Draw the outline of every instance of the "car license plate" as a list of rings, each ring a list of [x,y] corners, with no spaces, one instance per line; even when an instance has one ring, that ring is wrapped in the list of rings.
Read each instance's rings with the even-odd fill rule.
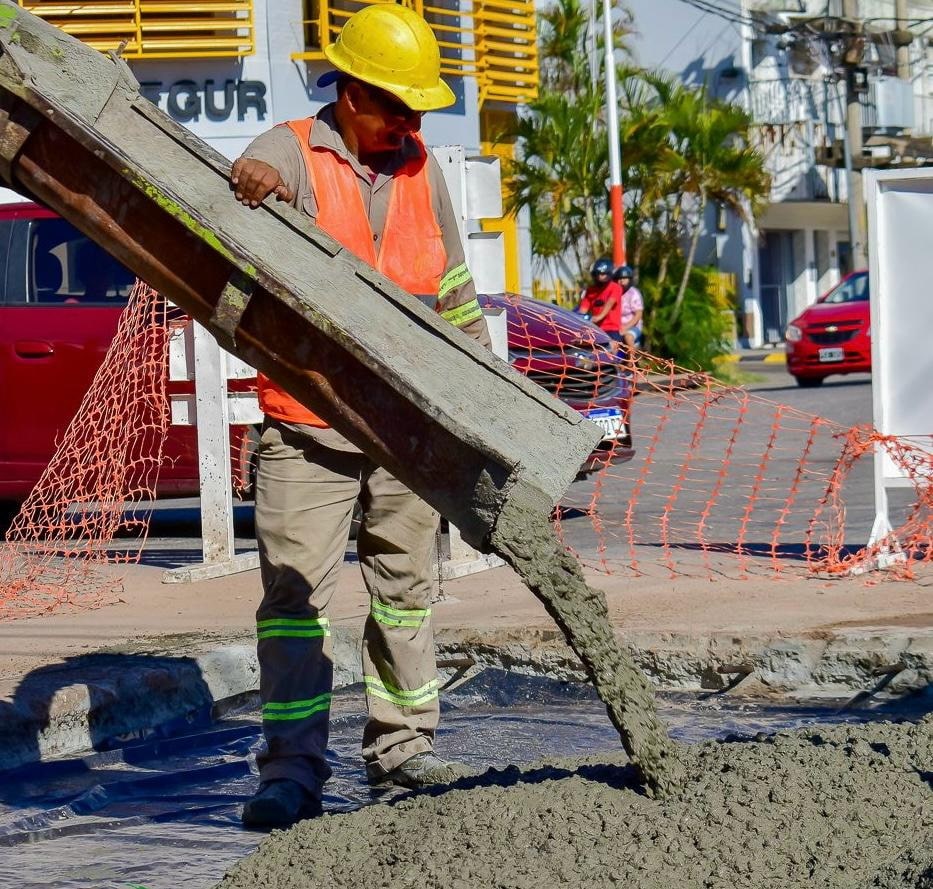
[[[602,408],[582,412],[586,418],[595,423],[603,429],[604,435],[603,440],[615,440],[626,435],[626,429],[621,409],[615,408]]]
[[[823,348],[818,351],[819,362],[838,362],[844,360],[844,350],[841,348]]]

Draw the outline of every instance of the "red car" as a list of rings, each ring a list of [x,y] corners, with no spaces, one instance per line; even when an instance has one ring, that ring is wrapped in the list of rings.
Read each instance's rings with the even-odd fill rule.
[[[480,303],[485,308],[502,308],[506,309],[509,362],[516,369],[604,429],[605,437],[581,468],[581,475],[600,469],[608,463],[626,462],[634,456],[630,424],[633,378],[625,353],[616,352],[612,341],[606,333],[577,314],[552,304],[514,294],[480,295]]]
[[[0,361],[0,501],[24,501],[43,472],[90,385],[113,338],[136,277],[67,222],[45,208],[23,201],[0,204]],[[191,495],[200,491],[195,427],[172,426],[166,441],[158,485],[159,495]],[[168,383],[169,393],[191,393],[192,383]],[[237,449],[247,427],[233,428],[231,443]],[[4,190],[7,200],[14,201],[16,196]]]
[[[871,371],[871,352],[869,274],[864,270],[850,274],[788,324],[785,332],[787,368],[801,387],[817,387],[830,375]]]

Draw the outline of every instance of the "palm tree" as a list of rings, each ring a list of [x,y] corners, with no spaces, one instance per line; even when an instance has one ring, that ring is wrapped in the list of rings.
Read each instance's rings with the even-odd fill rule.
[[[608,174],[608,155],[604,129],[593,126],[601,111],[601,97],[591,92],[572,100],[563,93],[545,93],[533,103],[532,113],[518,120],[514,133],[522,147],[521,157],[507,163],[507,209],[511,212],[526,206],[531,208],[534,253],[543,258],[555,259],[569,252],[577,269],[585,268],[594,256],[600,255],[611,238],[607,218],[605,181]]]
[[[541,79],[538,98],[529,104],[505,136],[518,141],[520,156],[505,163],[507,213],[526,207],[531,209],[531,237],[536,258],[548,260],[576,280],[594,258],[609,251],[611,240],[606,183],[609,173],[603,86],[601,79],[593,80],[588,58],[591,47],[591,20],[580,0],[557,0],[556,4],[540,13],[540,37]],[[624,16],[616,26],[618,44],[621,48],[625,31]]]
[[[761,156],[749,146],[750,117],[739,107],[710,99],[705,90],[690,89],[670,75],[623,66],[617,70],[620,87],[620,132],[630,261],[651,274],[651,299],[646,304],[646,317],[659,343],[677,359],[678,353],[709,356],[722,347],[722,336],[715,332],[722,323],[721,307],[703,301],[712,272],[695,268],[704,215],[711,202],[719,202],[746,220],[757,211],[770,186]],[[611,252],[611,233],[608,193],[609,164],[602,78],[592,76],[589,63],[591,23],[579,0],[556,0],[556,4],[540,14],[540,54],[543,69],[539,94],[505,135],[516,141],[518,157],[505,165],[508,211],[530,208],[532,245],[535,256],[557,271],[563,283],[578,283],[595,258]],[[623,42],[628,22],[621,20],[616,27],[616,40]],[[705,340],[685,349],[679,342],[690,337]],[[666,283],[673,274],[681,276],[676,291]],[[691,305],[690,317],[681,314],[686,303]]]
[[[770,189],[770,179],[765,170],[763,157],[748,144],[747,136],[751,123],[750,116],[739,106],[710,100],[705,89],[692,90],[681,88],[673,93],[664,107],[664,119],[670,129],[670,137],[658,159],[658,168],[671,177],[683,202],[693,201],[692,221],[688,224],[689,240],[685,266],[671,316],[672,323],[679,316],[688,282],[694,264],[706,208],[711,200],[720,203],[745,220],[758,211]]]
[[[641,266],[645,249],[653,246],[664,258],[669,250],[676,249],[677,189],[672,177],[659,169],[658,160],[669,147],[670,127],[664,113],[671,96],[683,87],[670,76],[629,67],[619,72],[621,110],[620,127],[628,221],[627,240],[630,264],[636,267]],[[662,282],[666,266],[665,262],[662,266]]]

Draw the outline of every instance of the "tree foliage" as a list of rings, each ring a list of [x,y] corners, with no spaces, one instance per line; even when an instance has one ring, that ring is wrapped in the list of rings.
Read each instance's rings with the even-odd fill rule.
[[[721,310],[708,297],[707,272],[696,273],[695,265],[707,207],[718,203],[746,220],[758,211],[771,186],[761,156],[749,143],[750,117],[741,107],[711,98],[704,88],[688,88],[671,76],[626,64],[617,66],[628,258],[640,271],[640,286],[647,296],[645,329],[655,352],[707,366],[724,347]],[[508,210],[530,209],[532,248],[539,267],[568,287],[581,284],[595,258],[613,253],[608,195],[609,164],[603,76],[592,76],[593,51],[602,57],[602,22],[592,21],[580,0],[559,0],[538,15],[542,72],[538,98],[529,104],[507,135],[517,139],[518,156],[507,165]],[[630,22],[619,13],[613,28],[617,58],[625,56],[624,42]],[[706,344],[695,348],[683,338],[706,338]]]

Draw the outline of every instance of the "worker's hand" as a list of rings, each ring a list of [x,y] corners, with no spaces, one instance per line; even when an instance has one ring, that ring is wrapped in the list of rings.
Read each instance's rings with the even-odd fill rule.
[[[231,183],[236,199],[246,206],[255,208],[269,195],[274,193],[277,200],[290,202],[294,197],[276,169],[269,164],[254,158],[241,157],[234,162],[231,173]]]

